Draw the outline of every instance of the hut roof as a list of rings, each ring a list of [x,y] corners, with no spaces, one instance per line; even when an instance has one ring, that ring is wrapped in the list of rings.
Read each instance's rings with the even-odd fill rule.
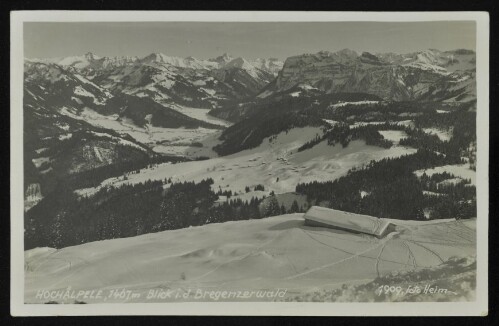
[[[387,232],[390,226],[394,225],[384,219],[371,216],[352,213],[316,206],[312,206],[306,213],[304,217],[308,225],[312,225],[326,227],[330,227],[357,233],[363,233],[373,235],[377,237],[383,237]]]

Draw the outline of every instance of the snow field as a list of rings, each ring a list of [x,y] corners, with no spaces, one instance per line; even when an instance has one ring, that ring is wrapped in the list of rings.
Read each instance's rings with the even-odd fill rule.
[[[333,289],[345,284],[354,284],[371,281],[377,277],[396,271],[409,271],[438,265],[454,256],[462,257],[475,254],[475,220],[459,221],[450,220],[435,222],[397,221],[396,231],[383,239],[331,229],[305,226],[302,214],[289,214],[264,219],[221,223],[144,235],[135,237],[94,242],[62,249],[38,248],[25,252],[26,279],[25,284],[25,299],[26,303],[43,302],[35,297],[38,290],[64,290],[70,285],[72,289],[79,290],[126,288],[143,294],[134,301],[149,302],[144,298],[150,289],[169,289],[185,291],[189,289],[241,290],[286,289],[288,295],[297,295],[320,289]]]
[[[461,165],[449,165],[441,166],[430,169],[422,170],[417,170],[413,172],[417,175],[415,176],[421,177],[425,172],[428,177],[436,173],[441,173],[446,172],[456,176],[462,179],[467,179],[471,180],[472,185],[476,186],[476,172],[470,169],[466,163]]]
[[[208,115],[210,109],[193,108],[179,105],[172,105],[171,108],[183,114],[198,120],[207,122],[209,123],[227,127],[233,123]]]
[[[405,131],[393,130],[381,130],[379,131],[378,131],[386,140],[391,141],[394,145],[398,145],[399,144],[401,139],[409,137]]]
[[[452,130],[443,130],[435,128],[424,128],[422,129],[425,133],[433,135],[437,135],[440,140],[443,141],[449,141],[452,137]]]

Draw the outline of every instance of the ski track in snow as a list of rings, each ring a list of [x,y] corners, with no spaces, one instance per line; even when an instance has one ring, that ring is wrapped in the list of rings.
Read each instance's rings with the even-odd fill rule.
[[[380,277],[380,273],[379,268],[380,260],[386,245],[386,241],[384,244],[383,242],[379,252],[378,256],[376,257],[375,268],[377,276],[378,277]]]
[[[350,256],[328,264],[323,265],[301,273],[293,275],[285,279],[293,279],[312,273],[325,269],[344,262],[351,259],[355,258],[372,251],[376,249],[380,246],[385,245],[383,244],[377,244],[379,245],[373,248],[369,248],[360,252],[358,252]]]
[[[436,253],[436,252],[421,244],[410,240],[408,240],[409,242],[414,244],[424,249],[429,252],[435,256],[439,259],[441,263],[445,261],[441,258],[441,256]]]
[[[293,293],[303,293],[317,289],[332,288],[362,280],[368,281],[391,272],[436,266],[451,257],[474,255],[476,237],[474,227],[475,220],[462,221],[398,221],[396,231],[381,239],[365,235],[317,227],[304,226],[301,214],[289,214],[263,219],[221,223],[150,234],[129,238],[99,241],[52,251],[38,248],[26,252],[25,292],[27,302],[41,302],[35,297],[38,290],[64,289],[69,286],[76,290],[127,288],[145,294],[151,289],[179,289],[184,292],[192,288],[225,290],[287,288]],[[454,235],[461,234],[463,239]],[[185,279],[178,276],[185,274]]]
[[[410,260],[411,262],[413,267],[416,268],[418,267],[415,256],[412,251],[407,241],[402,241],[402,243],[407,250],[408,255],[407,262],[408,264]]]

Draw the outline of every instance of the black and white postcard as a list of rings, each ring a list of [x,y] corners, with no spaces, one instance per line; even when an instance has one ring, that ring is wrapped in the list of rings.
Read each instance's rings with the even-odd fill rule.
[[[489,15],[481,12],[370,13],[336,12],[155,12],[21,11],[12,13],[11,84],[11,184],[12,284],[11,307],[12,315],[361,315],[487,315],[488,286],[488,73]]]

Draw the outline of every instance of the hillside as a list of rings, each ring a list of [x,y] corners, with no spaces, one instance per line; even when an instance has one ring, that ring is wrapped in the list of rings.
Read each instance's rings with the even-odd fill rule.
[[[38,248],[25,252],[25,302],[30,303],[51,301],[35,297],[38,290],[66,290],[69,285],[73,291],[103,289],[107,299],[79,299],[85,302],[140,302],[189,301],[214,301],[215,297],[196,297],[196,291],[207,291],[211,289],[233,291],[259,291],[281,289],[286,290],[283,297],[260,298],[255,295],[237,300],[270,301],[290,299],[320,290],[324,291],[341,288],[343,284],[352,285],[367,283],[377,278],[385,276],[397,284],[397,278],[391,276],[393,272],[416,271],[429,267],[434,268],[454,257],[474,256],[476,252],[475,243],[475,220],[459,221],[451,220],[428,222],[394,221],[397,225],[395,232],[382,239],[336,230],[305,226],[301,214],[290,214],[265,219],[222,223],[163,232],[128,238],[94,242],[62,249]],[[186,294],[186,299],[165,298],[158,297],[146,299],[151,290]],[[125,299],[111,296],[109,290],[125,288],[141,296]],[[449,283],[449,291],[461,291],[459,283]],[[52,301],[74,303],[74,299],[56,299]],[[462,271],[457,269],[448,271],[456,274]],[[453,300],[451,296],[442,300]]]

